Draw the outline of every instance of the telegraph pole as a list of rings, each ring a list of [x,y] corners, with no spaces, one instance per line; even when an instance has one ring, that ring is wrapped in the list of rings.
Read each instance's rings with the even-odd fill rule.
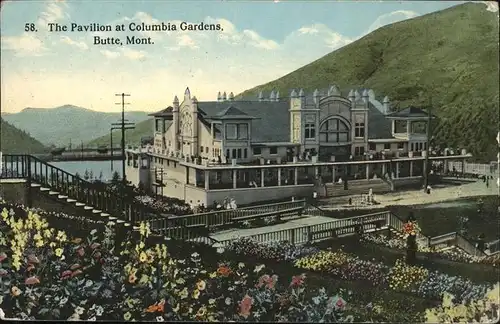
[[[125,97],[129,97],[131,95],[129,94],[122,93],[120,94],[115,94],[115,96],[118,96],[122,98],[121,102],[115,104],[123,106],[122,107],[121,126],[122,140],[121,138],[122,164],[122,180],[125,187],[127,182],[126,183],[125,164],[125,159],[126,161],[125,154],[125,124],[126,126],[124,115],[124,108],[126,104],[131,104],[129,103],[125,103]],[[126,123],[129,124],[131,123]]]
[[[430,149],[431,125],[431,121],[432,101],[432,97],[430,100],[430,104],[427,110],[428,117],[427,122],[427,130],[426,151],[426,155],[424,161],[424,192],[426,192],[429,184],[429,165],[428,165]],[[443,163],[447,163],[446,159]]]

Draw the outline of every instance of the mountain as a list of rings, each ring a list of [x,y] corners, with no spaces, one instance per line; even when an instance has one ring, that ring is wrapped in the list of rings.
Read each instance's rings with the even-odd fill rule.
[[[4,154],[36,153],[45,153],[48,149],[41,143],[37,140],[32,137],[27,133],[23,131],[18,129],[4,120],[3,118],[0,118],[0,150]]]
[[[126,139],[126,144],[137,146],[140,142],[142,137],[151,137],[153,134],[154,119],[151,118],[143,121],[136,124],[134,129],[126,130],[125,141]],[[108,130],[108,134],[94,139],[87,143],[88,146],[93,147],[104,145],[109,147],[110,143],[110,136]],[[121,142],[121,130],[114,130],[113,133],[113,147],[119,147]]]
[[[453,147],[465,147],[482,161],[496,160],[498,150],[495,138],[498,131],[499,115],[499,41],[498,12],[489,12],[483,3],[467,3],[383,27],[279,79],[243,92],[238,97],[256,97],[260,91],[268,93],[278,89],[282,95],[289,94],[292,88],[303,88],[306,93],[311,93],[316,89],[324,89],[335,83],[345,95],[352,88],[370,88],[374,90],[379,101],[388,94],[394,108],[404,108],[411,104],[425,106],[432,104],[433,112],[439,119],[432,127],[437,144]]]
[[[2,117],[8,122],[20,129],[28,132],[35,138],[41,141],[47,146],[53,145],[58,146],[67,146],[71,142],[74,147],[91,140],[99,136],[109,134],[111,123],[117,123],[121,118],[121,113],[99,112],[84,108],[71,105],[66,105],[56,108],[25,108],[20,113],[2,114]],[[138,123],[149,118],[146,112],[131,111],[125,113],[125,118],[130,122]]]

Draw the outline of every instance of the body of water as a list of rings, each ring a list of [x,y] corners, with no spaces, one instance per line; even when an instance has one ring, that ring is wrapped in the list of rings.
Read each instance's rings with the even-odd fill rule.
[[[72,174],[79,173],[82,178],[86,171],[93,173],[94,179],[99,179],[99,176],[102,172],[102,180],[104,181],[111,180],[112,176],[115,171],[121,176],[122,166],[122,161],[60,161],[56,162],[50,162],[49,164],[53,165],[67,172]],[[111,170],[111,163],[113,163],[113,170]]]

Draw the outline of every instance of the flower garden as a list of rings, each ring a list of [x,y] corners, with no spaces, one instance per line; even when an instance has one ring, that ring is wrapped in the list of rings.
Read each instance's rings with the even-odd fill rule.
[[[3,203],[0,224],[1,229],[0,248],[0,319],[61,320],[174,321],[246,321],[325,322],[417,322],[484,321],[498,318],[498,285],[491,281],[477,282],[465,277],[425,268],[419,265],[410,266],[399,258],[392,262],[365,259],[344,249],[319,246],[295,246],[286,242],[263,244],[244,238],[219,251],[209,247],[171,240],[161,240],[151,232],[147,224],[142,224],[138,233],[129,233],[124,240],[116,240],[116,223],[99,224],[100,230],[90,227],[73,231],[69,225],[64,230],[54,227],[60,223],[47,221],[52,215],[42,210],[35,210]],[[56,215],[74,222],[72,216]]]

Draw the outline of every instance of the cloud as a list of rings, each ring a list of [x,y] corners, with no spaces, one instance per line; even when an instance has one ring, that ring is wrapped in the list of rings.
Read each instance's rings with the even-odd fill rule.
[[[492,12],[497,12],[499,11],[499,7],[498,2],[492,1],[483,1],[483,3],[487,6],[486,10]]]
[[[43,54],[46,49],[42,41],[33,34],[29,33],[24,33],[19,36],[2,36],[1,40],[3,49],[14,51],[16,56],[39,56]]]
[[[104,50],[99,51],[101,54],[110,59],[115,59],[121,57],[123,57],[132,60],[144,60],[147,55],[148,54],[144,51],[133,50],[129,48],[122,48],[116,51]]]
[[[48,1],[44,11],[40,13],[40,15],[37,21],[37,26],[41,26],[48,31],[48,24],[51,23],[61,22],[62,21],[71,18],[67,12],[68,4],[64,1],[60,1],[54,0],[56,1]]]
[[[419,15],[417,12],[406,10],[397,10],[380,16],[372,23],[368,29],[364,34],[367,34],[381,27],[400,21],[413,18]]]
[[[87,50],[88,48],[87,44],[85,42],[81,41],[78,42],[71,39],[70,37],[66,36],[61,36],[61,37],[60,41],[63,43],[73,46],[74,46],[83,50]]]

